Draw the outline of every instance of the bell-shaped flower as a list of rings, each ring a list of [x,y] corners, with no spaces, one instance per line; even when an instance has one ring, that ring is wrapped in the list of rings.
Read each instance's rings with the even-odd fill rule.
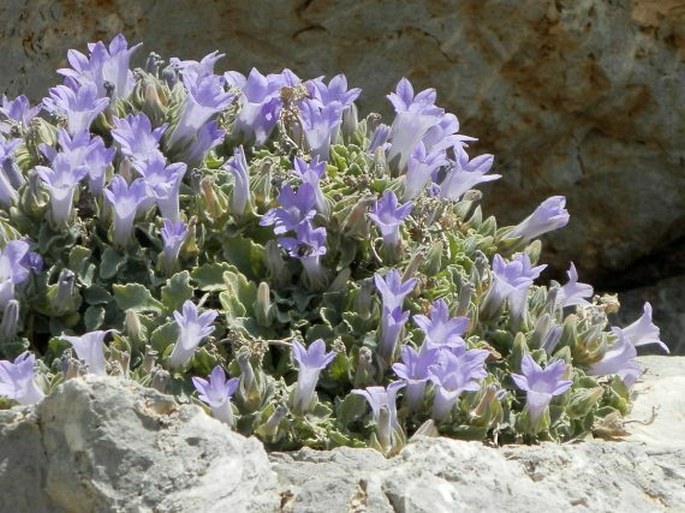
[[[292,403],[294,412],[300,415],[305,414],[315,402],[315,388],[319,378],[320,372],[332,362],[336,354],[332,351],[326,353],[326,347],[323,339],[317,339],[306,348],[296,340],[292,343],[292,356],[294,361],[297,362],[299,372],[292,398]]]
[[[144,184],[145,193],[139,209],[144,210],[156,202],[162,217],[175,221],[180,220],[179,196],[181,183],[187,170],[187,165],[183,162],[178,162],[167,165],[166,160],[161,153],[156,153],[148,160],[137,163],[136,168]]]
[[[108,105],[110,100],[99,96],[94,83],[89,82],[82,85],[75,90],[63,85],[57,86],[49,90],[49,97],[43,99],[43,104],[46,110],[54,114],[63,115],[67,118],[68,132],[73,135],[84,131],[88,131],[93,121]]]
[[[660,340],[660,329],[652,322],[652,307],[650,303],[646,302],[643,308],[643,315],[637,320],[622,330],[624,334],[634,347],[651,344],[656,344],[667,353],[670,352],[666,344]]]
[[[212,74],[197,73],[189,69],[184,69],[181,74],[187,94],[184,101],[179,120],[174,128],[169,139],[169,145],[176,145],[182,142],[188,142],[193,140],[200,129],[204,125],[215,115],[228,107],[236,95],[224,90],[222,77]]]
[[[325,173],[325,162],[314,159],[309,163],[299,157],[295,157],[294,163],[293,172],[300,179],[302,184],[308,184],[314,189],[315,201],[314,205],[317,211],[328,216],[329,207],[325,197],[320,186],[320,181],[323,177]]]
[[[7,165],[12,166],[12,155],[17,147],[21,143],[21,139],[13,139],[6,141],[4,137],[0,134],[0,205],[7,207],[14,203],[18,197],[17,189],[21,184],[16,182],[13,178],[12,173],[8,173],[9,169]]]
[[[344,74],[340,74],[333,77],[329,82],[329,84],[325,84],[322,77],[315,78],[306,82],[307,89],[312,97],[323,106],[334,103],[338,103],[343,108],[350,107],[354,101],[358,98],[361,93],[361,88],[356,88],[348,89],[347,79]]]
[[[265,76],[253,67],[247,78],[237,72],[228,72],[223,75],[228,84],[240,90],[239,102],[240,106],[235,122],[232,135],[240,138],[242,144],[252,144],[256,146],[261,146],[267,141],[277,122],[280,110],[283,105],[280,95],[280,89],[288,84],[282,74],[269,74]]]
[[[559,288],[556,299],[562,308],[575,305],[588,305],[589,303],[586,298],[591,298],[594,292],[592,285],[578,282],[578,274],[575,265],[571,262],[567,275],[569,279],[567,283]]]
[[[180,60],[174,57],[170,58],[170,65],[181,72],[183,74],[195,80],[199,77],[209,76],[213,74],[216,63],[226,55],[217,51],[213,51],[203,57],[200,61],[192,60]]]
[[[280,235],[290,231],[296,230],[298,225],[306,220],[312,219],[316,212],[314,208],[316,201],[316,195],[314,190],[311,185],[304,183],[296,190],[287,184],[282,187],[278,197],[279,207],[267,211],[261,219],[259,224],[262,226],[274,226],[274,234]]]
[[[26,129],[31,121],[43,108],[42,103],[32,107],[28,99],[25,95],[21,95],[9,101],[5,95],[2,99],[2,105],[0,108],[0,112],[6,119],[0,123],[0,132],[9,133],[11,126],[18,126],[22,131]]]
[[[376,150],[376,149],[380,148],[384,151],[388,150],[391,146],[388,140],[390,133],[390,126],[380,123],[374,130],[371,136],[367,150],[367,152],[373,154]]]
[[[534,239],[545,233],[556,230],[565,226],[569,223],[570,216],[568,212],[565,208],[566,198],[563,196],[552,196],[544,201],[536,208],[534,212],[511,230],[506,236],[510,238],[520,237],[526,242]]]
[[[428,154],[423,143],[419,142],[409,156],[407,163],[407,167],[402,198],[405,201],[413,199],[420,195],[426,187],[431,181],[432,175],[442,166],[446,163],[445,152],[440,150]]]
[[[422,315],[414,315],[413,320],[424,333],[425,337],[424,344],[426,348],[433,348],[443,346],[464,346],[465,342],[462,337],[468,328],[469,324],[469,318],[464,316],[450,317],[448,306],[444,300],[440,299],[434,302],[430,310],[430,317]]]
[[[430,380],[434,383],[435,395],[430,417],[437,422],[446,420],[462,392],[479,390],[481,381],[487,374],[485,367],[485,361],[489,354],[487,350],[472,349],[462,352],[455,352],[444,350],[440,351],[438,361],[430,369]]]
[[[249,183],[249,172],[244,150],[242,145],[235,148],[233,156],[226,162],[226,169],[233,175],[234,183],[231,199],[231,211],[234,216],[239,218],[243,216],[248,208],[251,197]]]
[[[36,376],[35,367],[35,356],[27,350],[16,357],[13,362],[6,360],[0,361],[0,395],[24,405],[29,405],[38,403],[44,398],[45,394],[38,386],[35,380]]]
[[[232,428],[235,424],[231,401],[231,398],[238,388],[239,382],[238,378],[227,379],[225,372],[221,366],[216,365],[208,377],[208,379],[204,379],[199,377],[192,377],[192,382],[199,394],[199,399],[209,405],[215,418]]]
[[[97,330],[83,334],[82,336],[71,336],[61,335],[59,338],[68,342],[71,344],[79,360],[84,361],[87,366],[89,373],[100,375],[106,375],[106,365],[104,347],[104,340],[106,336],[111,330]]]
[[[127,245],[133,233],[133,226],[139,207],[147,197],[146,186],[142,179],[137,179],[129,186],[121,175],[116,175],[104,191],[105,196],[113,208],[114,218],[113,241],[116,246],[123,248]]]
[[[181,152],[180,157],[191,166],[198,166],[202,164],[209,151],[223,142],[226,132],[218,127],[218,123],[216,119],[212,119],[200,127],[195,135],[195,137],[185,149]]]
[[[532,266],[529,256],[525,253],[518,253],[508,263],[497,253],[493,259],[492,272],[493,280],[481,307],[481,315],[483,319],[491,319],[507,299],[512,322],[516,324],[523,318],[526,306],[528,291],[533,282],[546,267],[546,265]]]
[[[111,96],[113,98],[127,98],[131,93],[135,84],[133,75],[129,68],[131,55],[143,44],[140,43],[129,48],[126,39],[121,33],[113,38],[108,47],[101,41],[88,44],[89,56],[75,50],[68,50],[67,59],[72,68],[62,68],[57,71],[67,78],[67,83],[73,85],[91,82],[96,86],[99,97]]]
[[[411,278],[404,283],[398,270],[393,268],[386,274],[385,278],[381,277],[377,272],[374,276],[374,281],[376,288],[381,296],[383,308],[392,311],[398,307],[402,307],[404,299],[414,288],[417,282],[417,278]]]
[[[354,389],[351,393],[363,396],[368,402],[371,407],[378,441],[384,453],[388,453],[401,444],[404,436],[397,415],[396,398],[397,392],[406,385],[400,381],[396,381],[389,384],[387,388],[379,386],[372,386],[362,390]]]
[[[425,395],[426,385],[431,376],[430,367],[437,362],[437,349],[423,349],[419,352],[409,345],[403,345],[401,348],[401,361],[393,364],[392,368],[396,375],[404,381],[406,385],[405,395],[409,408],[413,411],[420,411]]]
[[[168,122],[154,129],[152,128],[150,120],[143,112],[134,114],[130,114],[123,118],[114,118],[115,127],[111,132],[113,138],[118,144],[123,154],[133,160],[134,163],[141,163],[148,160],[152,160],[160,153],[159,146],[160,140],[168,126]]]
[[[379,332],[379,341],[378,352],[381,358],[388,364],[392,363],[396,356],[397,347],[399,346],[404,327],[409,317],[409,311],[403,311],[399,306],[391,310],[384,307],[381,313]]]
[[[163,219],[163,226],[160,231],[163,242],[163,248],[161,256],[162,262],[162,267],[167,274],[171,274],[178,260],[180,250],[187,237],[188,233],[187,225],[182,221],[175,222],[168,219]]]
[[[212,324],[219,313],[214,310],[208,310],[199,315],[197,307],[192,301],[186,300],[182,306],[181,312],[177,311],[173,312],[174,317],[177,323],[179,329],[179,333],[169,358],[169,367],[176,369],[181,368],[188,364],[202,339],[214,332],[214,327]]]
[[[615,341],[609,346],[600,360],[589,366],[585,373],[592,376],[618,375],[628,388],[632,387],[641,374],[641,369],[636,359],[637,355],[637,350],[626,334],[625,331],[617,327],[612,327],[611,331]]]
[[[541,418],[553,397],[564,393],[572,386],[572,380],[565,379],[569,371],[567,364],[562,360],[557,360],[543,368],[534,360],[530,354],[526,352],[521,359],[521,374],[512,373],[511,378],[519,389],[526,392],[526,408],[532,427],[537,430]]]
[[[25,264],[25,259],[29,252],[29,244],[22,240],[11,240],[6,243],[5,247],[0,249],[0,311],[4,311],[10,301],[15,298],[15,287],[29,280],[29,269]]]
[[[377,227],[383,238],[383,245],[390,250],[398,250],[400,243],[400,226],[406,217],[408,217],[414,206],[412,202],[408,202],[400,205],[394,192],[386,190],[378,201],[374,205],[373,209],[368,215]]]
[[[87,175],[88,171],[85,166],[74,167],[68,155],[62,153],[58,153],[52,162],[51,167],[39,166],[35,167],[36,172],[48,190],[50,197],[51,218],[54,223],[59,226],[66,225],[72,212],[74,196],[78,183]]]
[[[300,120],[306,141],[311,153],[312,159],[317,159],[324,162],[328,160],[331,141],[333,135],[338,128],[342,120],[342,113],[343,109],[341,104],[334,102],[320,107],[311,101],[305,101],[299,106]]]
[[[469,157],[462,145],[456,145],[453,147],[456,158],[449,161],[449,166],[446,174],[439,187],[439,197],[446,200],[457,201],[462,197],[464,193],[481,183],[485,183],[499,179],[502,175],[494,174],[487,174],[490,170],[494,161],[493,155],[489,154],[480,155],[469,160]]]
[[[305,280],[309,287],[313,289],[321,288],[325,280],[325,273],[320,260],[322,256],[326,254],[327,250],[326,245],[326,229],[323,227],[314,228],[307,218],[296,227],[296,237],[284,237],[278,239],[279,244],[286,250],[291,257],[299,259],[303,266],[305,273]]]

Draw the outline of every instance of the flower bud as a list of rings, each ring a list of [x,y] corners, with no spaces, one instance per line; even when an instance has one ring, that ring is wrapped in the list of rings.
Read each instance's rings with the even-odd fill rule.
[[[257,291],[257,298],[253,306],[255,317],[261,326],[268,327],[272,324],[271,315],[270,316],[272,304],[270,297],[270,289],[268,283],[264,282],[260,282]]]
[[[8,300],[8,302],[2,315],[2,321],[0,324],[0,341],[9,341],[15,338],[18,331],[18,326],[20,307],[19,301],[15,299]]]

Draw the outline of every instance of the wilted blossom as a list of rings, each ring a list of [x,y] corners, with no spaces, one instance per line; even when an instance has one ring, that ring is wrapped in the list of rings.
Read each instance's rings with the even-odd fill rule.
[[[469,318],[464,316],[450,317],[447,304],[444,300],[440,299],[434,302],[430,311],[430,317],[422,315],[416,315],[412,317],[414,321],[424,333],[425,337],[424,345],[428,348],[433,348],[443,346],[465,346],[465,342],[462,337],[468,328],[469,324]]]
[[[4,248],[0,248],[0,311],[4,311],[8,305],[9,301],[15,298],[15,287],[25,282],[29,279],[29,270],[24,264],[24,260],[29,251],[29,244],[22,240],[12,240],[7,242]]]
[[[454,352],[445,350],[440,351],[437,363],[430,367],[430,379],[434,385],[435,393],[434,401],[431,412],[431,417],[438,422],[446,420],[462,392],[479,390],[481,381],[488,374],[485,365],[485,361],[489,354],[487,350],[472,349],[472,350]]]
[[[634,347],[651,344],[656,344],[667,353],[670,352],[666,344],[660,340],[660,329],[652,322],[652,308],[650,303],[646,302],[643,307],[643,315],[637,320],[622,330],[624,334]]]
[[[409,407],[412,411],[416,411],[420,410],[425,394],[426,385],[431,376],[430,367],[436,363],[437,355],[437,349],[427,349],[423,348],[418,352],[412,347],[404,344],[401,348],[401,361],[393,364],[392,368],[396,375],[405,381],[406,387],[405,396]]]
[[[451,160],[446,174],[439,187],[439,197],[447,200],[457,201],[462,197],[464,193],[473,188],[480,183],[484,183],[499,179],[502,175],[494,174],[487,174],[490,170],[494,161],[493,155],[489,154],[480,155],[469,160],[469,156],[465,150],[461,145],[454,145],[455,160]]]
[[[216,365],[211,372],[207,379],[196,377],[192,377],[192,381],[196,389],[199,393],[199,399],[209,405],[212,410],[213,414],[217,419],[231,427],[235,424],[231,401],[231,398],[238,388],[239,382],[239,378],[235,378],[227,379],[225,372],[220,365]]]
[[[318,212],[327,215],[329,211],[329,206],[323,193],[320,186],[320,181],[325,173],[325,162],[314,159],[309,163],[299,157],[295,157],[294,162],[293,173],[304,183],[311,185],[314,191],[315,199],[315,207]]]
[[[411,212],[414,206],[412,202],[408,202],[400,205],[394,192],[386,190],[378,201],[374,205],[373,209],[368,215],[377,227],[383,238],[383,245],[390,250],[394,250],[398,249],[400,242],[400,226],[404,220]]]
[[[106,365],[104,349],[104,340],[106,336],[111,330],[96,330],[80,336],[71,336],[61,335],[59,338],[68,342],[71,344],[78,358],[86,363],[89,373],[100,375],[106,375]]]
[[[242,143],[260,146],[266,142],[278,121],[278,116],[283,103],[280,97],[280,89],[288,84],[282,74],[269,74],[265,76],[253,67],[247,78],[235,71],[225,73],[224,77],[227,83],[241,91],[239,99],[240,109],[237,115],[232,135],[240,137]]]
[[[175,145],[182,141],[188,142],[194,140],[198,131],[206,123],[215,115],[228,107],[232,101],[235,95],[224,90],[224,82],[223,78],[212,73],[207,73],[205,69],[200,66],[200,68],[186,67],[182,70],[182,78],[187,94],[185,98],[178,123],[174,128],[169,139],[169,145]]]
[[[159,146],[161,138],[168,126],[168,122],[154,129],[152,128],[150,120],[142,111],[136,114],[130,114],[123,118],[115,118],[115,127],[111,132],[113,139],[118,143],[122,153],[126,156],[130,158],[136,163],[141,163],[153,159],[160,153]]]
[[[111,205],[114,213],[113,241],[116,246],[121,247],[125,247],[128,243],[133,233],[133,226],[139,207],[147,196],[145,183],[140,179],[136,180],[129,186],[121,175],[116,175],[104,191],[105,196]]]
[[[163,226],[160,231],[164,246],[161,256],[162,262],[162,268],[169,274],[172,272],[177,262],[179,253],[182,246],[185,241],[188,234],[187,225],[182,221],[172,221],[168,219],[163,219]]]
[[[534,212],[511,230],[507,235],[510,238],[520,237],[525,241],[530,241],[540,236],[545,233],[556,230],[565,226],[568,224],[570,217],[568,212],[565,208],[566,198],[563,196],[553,196],[545,200],[536,208]]]
[[[194,352],[204,337],[213,333],[215,328],[212,325],[218,314],[215,310],[208,310],[199,315],[197,307],[191,300],[186,300],[183,305],[181,312],[177,311],[173,312],[174,317],[178,325],[179,333],[169,358],[169,366],[173,368],[181,368],[188,364]]]
[[[306,348],[296,340],[292,343],[292,354],[293,360],[297,362],[299,372],[292,398],[293,409],[296,413],[301,415],[307,412],[315,401],[315,388],[321,371],[332,362],[336,354],[332,351],[326,353],[326,346],[323,339],[317,339]]]
[[[397,392],[405,386],[404,382],[396,381],[389,384],[387,388],[379,386],[371,386],[363,390],[355,389],[351,391],[351,393],[363,396],[368,402],[371,407],[373,415],[373,421],[376,426],[376,432],[378,441],[383,452],[387,453],[396,448],[403,442],[404,435],[397,416],[396,399]]]
[[[498,253],[493,257],[492,271],[493,279],[489,290],[481,308],[482,318],[491,318],[507,299],[510,315],[513,323],[517,324],[522,318],[526,307],[527,293],[533,282],[547,266],[543,265],[533,267],[529,257],[526,253],[518,253],[507,263]]]
[[[36,172],[48,190],[50,195],[50,204],[52,221],[59,226],[67,224],[72,211],[73,206],[74,194],[79,183],[88,173],[86,166],[82,165],[74,167],[68,155],[63,153],[58,153],[52,162],[51,167],[39,166],[34,167]]]
[[[64,115],[67,120],[67,127],[70,134],[74,135],[88,130],[93,121],[109,104],[109,99],[98,96],[95,84],[89,82],[82,85],[75,90],[63,85],[57,86],[49,90],[49,97],[43,99],[43,104],[47,111],[59,115]]]
[[[35,379],[35,356],[27,350],[16,357],[13,362],[6,360],[0,361],[0,395],[24,405],[29,405],[38,403],[44,398],[44,394],[37,385]]]
[[[239,217],[244,215],[248,207],[250,200],[249,174],[248,167],[243,146],[242,145],[235,148],[233,156],[226,162],[226,169],[234,176],[234,184],[231,199],[231,211],[234,216]]]
[[[414,199],[420,194],[431,181],[433,173],[440,167],[446,163],[444,151],[440,150],[430,153],[427,152],[423,143],[419,142],[409,156],[407,162],[407,167],[403,193],[402,197],[403,201]]]
[[[27,128],[32,119],[39,113],[43,106],[41,104],[31,107],[29,100],[25,95],[21,95],[12,100],[8,100],[6,96],[3,96],[0,111],[6,118],[5,122],[0,125],[0,132],[8,132],[8,125],[14,124],[18,125],[23,129]]]
[[[628,388],[632,387],[639,377],[641,373],[640,367],[636,359],[637,353],[635,346],[621,328],[616,327],[612,327],[612,334],[615,340],[607,349],[600,360],[589,366],[585,373],[592,376],[618,375]]]
[[[568,374],[567,364],[562,360],[557,360],[543,368],[534,360],[530,354],[525,353],[521,361],[521,374],[512,373],[511,376],[517,387],[526,392],[526,409],[533,429],[537,430],[539,421],[554,396],[560,395],[567,391],[572,385],[572,380],[564,379]]]
[[[316,212],[314,208],[316,201],[316,195],[314,189],[310,184],[304,183],[295,190],[288,184],[284,185],[281,189],[278,197],[279,207],[267,211],[261,219],[259,224],[262,226],[274,226],[274,234],[280,235],[292,230],[296,230],[298,225],[305,220],[312,219]]]
[[[129,48],[126,39],[121,33],[113,38],[108,47],[101,41],[87,44],[90,53],[89,57],[74,49],[68,51],[67,58],[71,68],[62,68],[57,72],[66,77],[66,82],[69,87],[76,88],[79,84],[92,83],[96,88],[98,97],[127,98],[131,93],[135,84],[133,75],[129,68],[130,56],[143,44],[140,43]]]
[[[150,207],[152,203],[156,203],[162,217],[175,221],[180,220],[179,199],[179,194],[182,180],[187,170],[187,164],[183,162],[177,162],[167,165],[165,157],[159,152],[150,159],[136,165],[136,169],[142,177],[145,192],[139,205],[139,209],[144,210]]]
[[[571,262],[567,275],[569,279],[567,283],[559,288],[557,295],[557,302],[563,307],[578,305],[586,305],[590,303],[584,298],[588,298],[592,297],[594,291],[592,286],[588,284],[578,282],[578,274],[575,265]]]

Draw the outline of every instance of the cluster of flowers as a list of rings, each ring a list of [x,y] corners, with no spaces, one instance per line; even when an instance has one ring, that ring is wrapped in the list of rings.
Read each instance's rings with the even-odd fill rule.
[[[109,44],[90,44],[87,55],[70,49],[63,82],[35,107],[24,97],[3,101],[0,115],[0,355],[0,393],[6,403],[34,404],[62,381],[85,373],[123,375],[192,401],[196,391],[218,419],[245,434],[256,434],[273,447],[370,445],[392,455],[413,432],[505,441],[571,438],[586,435],[611,415],[628,411],[628,390],[639,377],[636,346],[656,343],[666,351],[647,303],[642,317],[626,328],[609,327],[607,316],[619,307],[613,296],[596,297],[570,264],[567,284],[534,285],[546,265],[537,265],[540,236],[569,222],[563,196],[550,197],[517,226],[498,228],[494,218],[483,219],[476,185],[496,180],[492,155],[468,156],[470,137],[459,134],[458,118],[437,106],[434,89],[416,93],[405,78],[388,97],[396,113],[391,125],[382,124],[377,113],[360,120],[355,103],[361,89],[349,89],[344,75],[303,81],[289,69],[277,74],[213,72],[222,55],[215,51],[198,62],[149,56],[144,67],[131,71],[130,60],[137,49],[119,35]]]

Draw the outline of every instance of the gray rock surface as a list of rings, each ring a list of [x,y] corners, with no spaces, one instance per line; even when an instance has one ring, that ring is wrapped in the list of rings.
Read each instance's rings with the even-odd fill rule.
[[[670,240],[685,237],[685,35],[685,10],[681,0],[547,0],[535,2],[512,2],[500,0],[449,0],[425,2],[302,0],[274,2],[226,2],[151,0],[17,0],[0,4],[0,54],[4,57],[0,88],[13,95],[24,92],[37,99],[58,79],[54,69],[65,65],[66,48],[85,48],[85,42],[108,38],[122,30],[131,41],[144,41],[146,50],[193,59],[218,48],[229,55],[221,65],[246,72],[254,65],[265,72],[290,67],[304,77],[346,72],[351,84],[363,87],[362,110],[389,109],[383,97],[402,76],[408,76],[418,88],[438,87],[440,104],[459,115],[465,133],[481,138],[477,151],[494,153],[501,182],[486,187],[488,207],[505,222],[518,222],[548,195],[566,194],[573,221],[564,231],[550,237],[546,258],[561,270],[573,259],[586,281],[610,270],[618,270]]]
[[[275,478],[264,450],[256,439],[247,439],[228,430],[224,425],[209,417],[197,406],[179,405],[170,397],[128,381],[88,377],[68,381],[38,406],[36,414],[23,418],[18,415],[1,424],[0,461],[0,512],[58,513],[125,512],[211,512],[240,511],[273,512],[279,500],[274,492]]]
[[[557,511],[579,513],[684,512],[685,506],[685,403],[681,394],[685,384],[685,358],[649,356],[640,359],[647,372],[635,387],[634,411],[623,426],[627,434],[617,441],[593,440],[561,445],[488,447],[478,443],[436,438],[416,438],[397,457],[387,460],[375,451],[344,448],[323,452],[305,449],[296,452],[267,454],[256,440],[238,436],[194,406],[177,404],[172,398],[116,378],[73,379],[64,384],[36,408],[16,408],[0,414],[0,513],[125,512],[279,512],[283,513],[484,512]]]

